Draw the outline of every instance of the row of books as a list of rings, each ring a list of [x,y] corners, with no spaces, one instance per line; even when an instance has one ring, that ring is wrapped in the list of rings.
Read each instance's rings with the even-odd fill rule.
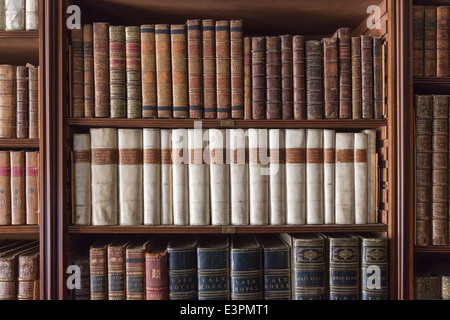
[[[21,31],[25,30],[29,31],[38,30],[39,24],[39,0],[0,0],[0,31],[6,30],[7,31]]]
[[[21,240],[0,240],[0,260],[1,264],[0,273],[0,300],[39,300],[40,289],[39,282],[39,268],[40,262],[39,258],[40,252],[39,245],[39,241]]]
[[[71,297],[76,300],[255,300],[384,300],[388,298],[388,242],[385,237],[372,234],[336,234],[231,235],[177,236],[156,236],[150,239],[128,239],[102,240],[85,249],[74,252],[71,260],[72,266],[79,267],[81,277],[79,288],[72,286]]]
[[[433,275],[422,275],[414,277],[414,300],[450,300],[450,277],[447,272],[446,275],[439,275],[441,276]]]
[[[413,74],[417,77],[446,77],[450,76],[450,6],[431,6],[415,5],[413,9]]]
[[[39,224],[39,152],[23,151],[0,151],[0,225],[35,225]]]
[[[9,139],[13,138],[24,139],[39,139],[39,85],[38,68],[30,66],[0,65],[0,139]]]
[[[450,201],[449,174],[449,121],[450,117],[449,108],[450,95],[415,95],[416,129],[416,244],[422,246],[433,245],[440,246],[449,244],[449,205]]]
[[[377,223],[377,158],[375,129],[355,133],[316,129],[176,129],[172,130],[141,129],[91,128],[89,134],[75,134],[73,154],[73,222],[77,225],[262,225],[337,224],[345,225]]]
[[[351,30],[347,28],[338,29],[334,36],[320,40],[306,40],[304,36],[294,35],[243,37],[243,20],[225,20],[217,21],[207,20],[189,20],[184,24],[164,24],[133,26],[114,26],[101,22],[85,25],[71,32],[71,117],[128,118],[261,119],[380,119],[384,117],[384,47],[382,39],[365,36],[351,37]]]

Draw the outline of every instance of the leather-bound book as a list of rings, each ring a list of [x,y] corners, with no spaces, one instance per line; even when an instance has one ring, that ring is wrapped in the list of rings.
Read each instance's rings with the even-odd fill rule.
[[[266,119],[271,120],[275,120],[282,119],[281,89],[281,41],[280,37],[266,37],[266,98],[267,102],[266,109]]]
[[[363,35],[361,37],[361,61],[362,83],[362,119],[374,119],[374,93],[373,86],[374,82],[373,75],[374,75],[373,68],[373,41],[372,37]]]
[[[155,31],[155,26],[152,24],[150,25],[142,25],[140,30],[141,34],[141,59],[142,81],[142,118],[157,118],[157,96],[156,65]]]
[[[143,204],[144,200],[143,189],[143,134],[142,129],[118,129],[119,169],[119,225],[142,225],[144,220],[143,213]]]
[[[26,225],[39,225],[39,214],[40,212],[39,203],[39,151],[29,151],[25,153],[26,179],[26,190],[25,194],[26,200]]]
[[[244,120],[248,120],[252,119],[252,62],[251,37],[245,37],[244,40]]]
[[[231,66],[230,64],[231,72],[231,117],[234,119],[244,119],[244,59],[243,21],[241,20],[230,20],[230,58]]]
[[[29,94],[28,85],[28,68],[23,66],[17,66],[17,105],[16,128],[16,138],[20,139],[24,139],[28,138],[28,118],[29,114],[28,109],[28,92]]]
[[[368,178],[368,188],[367,186],[368,193],[368,216],[367,221],[369,224],[373,224],[377,223],[377,190],[378,186],[377,179],[378,174],[377,153],[377,136],[376,130],[371,129],[362,131],[367,134],[368,141],[367,156]]]
[[[170,25],[166,24],[155,24],[155,40],[156,62],[157,92],[157,104],[158,118],[172,118],[172,82],[171,59]]]
[[[187,43],[188,65],[188,76],[189,98],[189,118],[194,119],[203,119],[203,83],[202,76],[203,78],[202,66],[202,53],[201,20],[197,19],[192,19],[186,21],[187,29]]]
[[[338,47],[338,38],[325,38],[321,41],[323,42],[324,84],[324,114],[326,119],[337,119],[339,116],[339,95],[340,91],[339,86],[339,70]]]
[[[227,135],[225,129],[209,129],[209,149],[210,171],[211,206],[211,225],[230,225],[230,165],[227,161],[227,152],[228,148],[227,143]]]
[[[107,248],[108,242],[100,241],[90,246],[89,251],[90,280],[90,300],[108,300],[108,290],[107,292],[108,284],[107,257]]]
[[[25,30],[25,0],[5,0],[5,18],[6,24],[5,31],[21,31]]]
[[[29,73],[28,78],[29,82],[28,86],[29,92],[29,100],[28,98],[29,104],[29,139],[39,139],[39,69],[34,67],[29,67]]]
[[[147,248],[145,256],[146,274],[145,280],[146,300],[168,300],[169,296],[168,277],[168,256],[167,251],[168,239],[164,238],[160,238],[150,245]]]
[[[450,276],[442,276],[442,282],[441,286],[442,292],[441,297],[442,295],[442,300],[450,300]]]
[[[146,282],[146,269],[145,256],[147,248],[151,243],[151,240],[147,241],[138,239],[131,242],[127,245],[125,253],[125,274],[126,300],[145,300],[146,292],[145,288]]]
[[[354,210],[355,214],[355,224],[367,224],[368,220],[368,203],[369,199],[368,186],[368,135],[363,132],[354,133],[354,179],[355,177],[354,186],[354,199],[355,206]]]
[[[4,0],[0,1],[0,30],[5,30],[6,27],[6,23],[5,4]]]
[[[286,129],[285,134],[286,141],[285,145],[286,151],[286,224],[291,225],[300,225],[306,223],[306,129]]]
[[[173,185],[172,162],[172,130],[164,129],[160,131],[161,139],[161,225],[172,225],[174,220],[173,219]]]
[[[91,140],[91,179],[92,225],[118,225],[118,215],[119,211],[118,204],[118,144],[117,129],[109,128],[90,128]]]
[[[424,77],[435,77],[437,70],[437,60],[436,44],[437,34],[437,6],[425,6],[424,21]]]
[[[110,112],[109,69],[109,23],[103,22],[97,22],[93,24],[94,65],[94,77],[95,99],[95,117],[102,118],[106,118],[110,117]]]
[[[306,74],[307,118],[309,120],[323,119],[323,78],[322,55],[321,41],[311,40],[306,42],[305,46],[306,64]]]
[[[230,46],[230,21],[226,20],[222,20],[220,21],[216,21],[215,27],[216,47],[216,63],[217,107],[217,119],[229,119],[231,116],[231,79]]]
[[[197,300],[198,296],[197,255],[198,238],[195,236],[184,236],[182,237],[174,237],[169,243],[167,248],[168,258],[168,269],[169,291],[169,300]]]
[[[382,39],[378,37],[373,37],[373,65],[374,81],[373,85],[374,85],[373,91],[374,97],[374,119],[382,119],[384,111],[384,94],[383,90],[384,86],[383,81],[383,66],[382,43]]]
[[[362,115],[362,80],[361,52],[361,41],[360,37],[352,37],[352,119],[361,119]]]
[[[198,281],[198,300],[228,300],[231,298],[230,279],[230,255],[229,238],[225,235],[213,235],[209,236],[205,236],[201,238],[197,247],[197,259]]]
[[[414,300],[425,300],[429,301],[434,300],[441,300],[442,281],[440,276],[435,276],[427,275],[425,276],[416,276],[414,279]]]
[[[86,300],[90,300],[90,275],[89,254],[89,250],[83,247],[78,249],[78,248],[71,253],[70,260],[70,265],[73,265],[79,268],[80,272],[80,288],[74,288],[71,293],[71,299],[79,301],[81,300],[85,301]]]
[[[126,282],[126,249],[129,244],[128,240],[118,239],[108,244],[107,249],[107,261],[108,283],[108,300],[126,300],[126,289],[127,291]]]
[[[26,183],[25,176],[25,151],[11,151],[10,154],[11,158],[10,162],[11,166],[11,225],[26,225],[26,207],[25,184]]]
[[[293,96],[294,120],[307,120],[307,104],[306,87],[306,83],[305,40],[304,36],[299,35],[295,35],[292,39],[293,55]]]
[[[263,261],[264,300],[291,300],[291,247],[278,235],[260,235],[256,238],[262,247]]]
[[[319,129],[306,129],[306,198],[307,199],[306,206],[306,223],[311,225],[324,224],[324,160],[323,137],[323,130]]]
[[[26,0],[25,5],[25,30],[29,31],[38,30],[39,26],[39,0]]]
[[[266,67],[265,56],[266,50],[265,41],[265,37],[252,37],[252,42],[251,46],[252,54],[252,119],[257,120],[261,120],[266,119]]]
[[[437,74],[436,72],[437,77],[448,77],[450,73],[450,10],[450,6],[438,6],[437,9],[437,48]]]
[[[413,24],[413,40],[412,38],[413,46],[413,75],[416,77],[424,77],[424,36],[425,30],[424,26],[425,20],[424,21],[425,7],[422,5],[413,5],[413,18],[412,16]]]
[[[174,129],[172,132],[172,167],[173,205],[173,223],[176,225],[189,225],[189,176],[188,172],[189,170],[188,141],[188,129]]]
[[[159,129],[143,129],[143,191],[144,225],[161,225],[161,145],[161,135]]]
[[[172,74],[172,86],[173,108],[173,118],[183,119],[189,117],[188,96],[188,62],[186,27],[183,23],[176,25],[171,25],[170,34],[171,32],[171,52]]]
[[[95,116],[95,100],[94,77],[94,66],[93,43],[93,29],[92,24],[84,24],[83,27],[83,54],[84,62],[83,66],[84,74],[84,118],[91,118]]]
[[[351,29],[347,28],[342,28],[337,30],[336,35],[338,39],[339,55],[339,76],[340,78],[339,83],[340,91],[339,98],[340,96],[339,117],[341,119],[352,119],[352,86],[351,53]]]
[[[282,118],[287,120],[294,119],[293,100],[293,43],[291,35],[280,35],[281,43],[281,92],[282,114]]]
[[[71,29],[72,63],[72,118],[84,118],[84,64],[83,41],[83,29]]]
[[[141,67],[141,35],[139,26],[127,26],[125,29],[126,55],[126,83],[127,91],[126,89],[127,97],[127,118],[142,118],[142,90]]]
[[[91,149],[90,134],[74,134],[73,139],[73,147],[72,188],[73,195],[72,199],[73,205],[73,221],[75,225],[91,225]]]
[[[110,101],[110,118],[126,118],[127,112],[127,80],[126,67],[127,63],[126,58],[125,35],[125,26],[109,26],[109,57]]]
[[[231,300],[263,300],[263,265],[262,250],[261,246],[254,235],[234,235],[231,240],[230,253],[230,270],[231,292]]]
[[[40,256],[39,247],[35,247],[34,249],[19,254],[18,258],[17,283],[18,281],[17,298],[19,300],[39,300],[40,289],[39,284],[40,281],[39,276],[39,268],[40,262],[39,258]]]
[[[270,194],[269,207],[269,225],[286,225],[286,173],[285,169],[286,165],[285,152],[286,154],[285,143],[285,131],[281,129],[269,129],[269,153],[270,157],[269,172],[269,190]]]
[[[216,84],[216,47],[215,24],[215,20],[207,19],[202,21],[202,45],[203,67],[203,90],[204,112],[204,119],[215,119],[217,116],[217,107]]]
[[[11,225],[11,176],[10,155],[10,151],[0,151],[0,225]]]
[[[335,130],[324,130],[323,133],[324,172],[324,224],[335,224],[335,170],[336,162],[335,164],[336,156],[336,134]]]
[[[335,223],[338,224],[350,225],[355,223],[355,192],[354,185],[355,187],[354,162],[354,133],[336,133],[336,167],[335,206]]]
[[[16,90],[17,83],[16,79],[17,73],[17,67],[10,65],[0,65],[0,139],[7,139],[16,137],[16,122],[17,88]]]

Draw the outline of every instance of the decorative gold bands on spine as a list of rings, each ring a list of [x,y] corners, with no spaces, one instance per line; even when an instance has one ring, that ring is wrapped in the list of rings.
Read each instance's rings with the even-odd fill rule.
[[[187,51],[186,46],[187,42],[186,35],[186,26],[184,25],[171,25],[170,29],[171,39],[172,70],[172,79],[173,113],[173,118],[188,118],[189,114],[188,109],[188,74]]]
[[[157,24],[155,27],[155,45],[156,55],[157,89],[157,104],[158,118],[172,118],[172,104],[171,61],[170,25],[166,24]]]
[[[217,119],[227,119],[231,118],[231,84],[230,51],[230,21],[226,20],[222,20],[220,21],[216,21],[215,29],[216,43],[216,62],[217,106]]]
[[[251,37],[245,37],[244,40],[244,119],[248,120],[252,119],[252,65],[252,61],[251,54],[252,56],[251,47]]]
[[[203,99],[202,92],[203,94],[202,67],[202,53],[201,20],[197,19],[187,20],[187,39],[188,61],[188,73],[189,95],[189,118],[194,119],[199,119],[203,118]]]
[[[142,118],[142,97],[141,86],[142,82],[141,77],[141,38],[140,27],[134,26],[127,26],[125,29],[126,55],[126,77],[127,91],[126,89],[127,97],[127,118]]]
[[[109,26],[109,54],[110,96],[110,118],[125,118],[127,106],[126,103],[127,99],[126,84],[126,59],[125,36],[125,26]]]
[[[0,138],[16,138],[16,105],[17,101],[16,94],[16,85],[17,67],[10,65],[0,65]]]
[[[156,77],[156,60],[155,37],[155,25],[142,25],[140,30],[141,34],[141,59],[142,81],[142,118],[157,118],[157,101],[156,84],[157,86]]]
[[[124,165],[138,165],[143,163],[143,153],[142,149],[119,149],[119,164]]]
[[[307,119],[306,98],[306,94],[305,55],[305,40],[304,36],[297,35],[292,38],[293,44],[292,43],[293,51],[293,80],[294,118],[296,120],[303,120]]]
[[[243,56],[244,52],[243,27],[243,20],[230,20],[230,44],[231,66],[231,117],[234,119],[244,119],[244,60]]]
[[[116,149],[92,149],[91,152],[91,161],[92,165],[113,165],[118,164],[119,157],[118,154],[118,150]]]
[[[16,119],[17,125],[16,138],[21,139],[28,138],[28,92],[29,94],[28,85],[28,68],[23,66],[18,66],[17,69],[17,114]]]
[[[217,108],[216,85],[216,63],[215,59],[216,55],[215,26],[215,21],[210,19],[202,20],[202,42],[203,64],[203,83],[204,119],[215,119],[217,116]]]

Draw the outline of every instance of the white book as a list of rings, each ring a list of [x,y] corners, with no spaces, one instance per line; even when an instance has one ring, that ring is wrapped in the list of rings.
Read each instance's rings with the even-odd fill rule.
[[[345,225],[351,225],[355,223],[354,201],[355,197],[354,178],[354,133],[336,133],[336,181],[335,194],[336,196],[335,201],[336,205],[335,210],[335,214],[336,224]]]
[[[307,198],[306,196],[307,201],[306,205],[307,211],[306,223],[309,224],[315,225],[324,223],[324,186],[323,143],[323,130],[308,129],[306,132],[306,156],[307,162],[306,166]]]
[[[189,159],[188,154],[188,131],[185,129],[174,129],[172,132],[172,167],[173,201],[173,209],[174,225],[189,225],[189,190],[188,163]]]
[[[336,134],[334,130],[324,130],[324,224],[335,224],[335,164],[336,142]]]
[[[363,132],[368,135],[368,150],[367,155],[368,177],[368,218],[367,220],[369,224],[377,223],[377,156],[376,143],[377,143],[375,130],[364,130]]]
[[[289,225],[301,225],[306,223],[306,131],[303,129],[287,129],[285,132],[286,144],[285,142],[286,152],[286,223]]]
[[[91,149],[90,134],[74,134],[73,139],[73,207],[74,225],[91,225],[91,161],[90,163],[91,155]]]
[[[368,139],[367,134],[363,133],[355,133],[355,141],[354,145],[355,151],[354,163],[355,187],[355,224],[367,224],[368,214],[368,174],[367,157]]]
[[[39,0],[26,0],[25,7],[25,28],[27,31],[38,30],[39,24]]]
[[[271,225],[285,225],[286,221],[286,187],[285,174],[286,176],[285,167],[285,132],[281,129],[269,129],[269,136],[270,160],[270,174],[269,179],[270,183],[269,187],[270,193],[269,213],[270,215],[269,220]]]
[[[143,129],[143,171],[144,175],[143,179],[144,203],[144,225],[161,225],[161,144],[160,129]]]
[[[6,25],[5,30],[10,31],[20,31],[25,29],[25,15],[24,0],[5,0],[5,23]]]
[[[5,0],[0,0],[0,31],[2,31],[6,29],[6,21],[5,4]]]
[[[174,225],[173,208],[173,194],[172,161],[172,130],[164,129],[160,131],[161,139],[161,225]]]

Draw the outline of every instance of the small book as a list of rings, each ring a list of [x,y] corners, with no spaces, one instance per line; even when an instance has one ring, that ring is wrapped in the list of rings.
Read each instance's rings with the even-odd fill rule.
[[[286,225],[286,171],[285,138],[285,131],[278,129],[269,129],[269,152],[270,156],[269,173],[269,190],[270,194],[269,209],[269,225]]]
[[[231,84],[230,39],[230,20],[221,20],[216,22],[215,26],[216,48],[216,79],[217,101],[217,119],[227,119],[231,118]]]
[[[108,242],[104,241],[100,241],[90,246],[89,251],[90,280],[90,300],[108,300],[108,288],[107,249]]]
[[[161,139],[161,204],[161,225],[172,225],[174,220],[173,215],[173,185],[172,162],[172,130],[161,129],[160,133]]]
[[[171,59],[170,27],[168,24],[155,24],[155,40],[156,62],[157,97],[157,110],[158,118],[172,118],[172,82]]]
[[[186,26],[183,24],[170,25],[171,46],[172,80],[173,113],[173,118],[180,119],[189,118],[188,101],[188,64],[187,60],[188,58],[187,47]]]
[[[11,158],[10,162],[11,166],[11,225],[26,225],[26,204],[25,185],[26,181],[25,172],[25,151],[11,151],[10,154]]]
[[[74,134],[73,139],[73,147],[72,188],[73,196],[72,200],[73,206],[73,221],[75,225],[91,225],[91,148],[90,134]]]
[[[126,117],[134,119],[138,118],[142,118],[142,91],[141,68],[141,35],[139,26],[127,26],[125,29],[126,76],[126,96],[127,98]]]
[[[16,138],[16,124],[17,102],[17,93],[16,89],[17,83],[17,67],[10,65],[0,65],[0,139],[5,139]]]
[[[293,99],[293,41],[291,35],[280,35],[281,43],[281,88],[282,118],[287,120],[294,119]]]
[[[5,23],[6,24],[5,31],[21,31],[25,30],[25,0],[5,0],[5,18],[6,16]]]
[[[188,145],[188,129],[174,129],[172,132],[172,171],[173,201],[173,224],[178,225],[189,225],[189,168]]]
[[[72,118],[84,118],[84,64],[83,41],[83,29],[72,29],[71,32],[72,61],[72,104]]]
[[[323,133],[324,165],[324,177],[323,175],[324,183],[324,224],[335,224],[335,189],[336,147],[336,134],[335,130],[324,130]]]
[[[25,162],[26,172],[25,185],[26,193],[25,191],[26,209],[26,225],[38,225],[39,223],[40,210],[39,205],[39,197],[40,199],[39,190],[39,151],[29,151],[25,153]]]
[[[110,90],[110,118],[126,118],[127,112],[127,91],[126,58],[125,35],[125,26],[109,26],[109,70],[110,84],[109,82]]]
[[[308,40],[305,45],[306,67],[306,83],[307,119],[312,120],[323,119],[323,77],[322,54],[322,47],[320,41],[312,40]]]
[[[147,128],[143,130],[143,195],[144,225],[161,225],[161,167],[162,169],[161,160],[161,134],[159,129],[151,129]]]
[[[425,7],[422,5],[414,5],[412,11],[412,22],[413,28],[412,32],[413,60],[413,73],[414,77],[424,77],[424,47],[425,19]]]
[[[126,249],[129,243],[127,240],[118,239],[108,244],[107,249],[107,261],[108,283],[108,300],[126,300]]]
[[[0,151],[0,225],[5,226],[11,224],[11,170],[10,160],[11,160],[9,151]]]
[[[25,30],[30,31],[38,30],[39,26],[39,0],[26,0],[25,5]]]
[[[24,139],[28,138],[28,118],[29,114],[28,107],[29,107],[28,96],[29,92],[28,87],[28,68],[23,66],[17,66],[17,104],[16,127],[16,138],[20,139]]]
[[[339,116],[339,70],[338,47],[338,38],[325,38],[321,41],[323,42],[324,86],[324,111],[325,119],[337,119]]]
[[[367,224],[368,220],[368,203],[369,199],[368,186],[368,137],[365,132],[354,133],[354,179],[355,177],[354,186],[354,200],[355,206],[354,210],[355,214],[355,224]]]
[[[335,189],[335,223],[338,224],[350,225],[355,223],[355,200],[354,147],[354,133],[336,133],[336,164],[335,168],[336,172]]]
[[[304,36],[299,35],[295,35],[292,39],[293,55],[293,95],[294,120],[307,120],[307,103],[306,80],[306,68],[305,45],[305,40]]]
[[[311,225],[324,223],[324,160],[323,137],[323,130],[313,129],[307,129],[306,132],[306,197],[307,200],[306,205],[306,223]]]
[[[93,37],[94,71],[95,104],[95,117],[102,118],[106,118],[110,117],[110,92],[109,87],[110,83],[109,70],[109,23],[103,22],[93,23]]]
[[[29,134],[28,139],[39,139],[39,68],[31,67],[28,68],[29,72],[28,78],[29,82],[28,86],[29,92],[29,99],[28,97],[29,107],[28,109],[29,113]]]
[[[215,20],[207,19],[202,21],[202,46],[203,68],[203,90],[204,112],[204,119],[215,119],[217,116],[217,107],[216,84],[216,45],[215,24]]]
[[[425,6],[424,21],[424,77],[436,77],[437,67],[437,50],[436,52],[437,45],[436,41],[437,37],[437,6]]]
[[[203,119],[203,88],[202,55],[202,37],[201,20],[197,19],[186,20],[187,30],[187,44],[188,66],[188,76],[189,98],[189,119]]]
[[[83,27],[83,55],[84,61],[83,65],[84,75],[84,118],[93,118],[95,114],[95,100],[94,77],[94,71],[93,38],[93,28],[92,24],[84,24]]]
[[[244,56],[243,21],[241,20],[230,20],[230,58],[231,80],[231,118],[236,119],[244,119]]]
[[[266,52],[265,37],[252,37],[251,46],[251,50],[252,54],[251,58],[252,68],[252,119],[257,120],[261,120],[266,118],[266,67],[265,56]]]
[[[157,98],[156,63],[155,33],[155,26],[153,25],[142,25],[140,30],[141,34],[141,60],[142,82],[142,118],[157,118]]]
[[[146,271],[145,284],[146,300],[168,300],[169,298],[168,266],[168,255],[167,251],[168,239],[164,237],[156,239],[156,241],[147,246],[145,257],[145,273]]]
[[[266,110],[266,119],[271,120],[275,120],[282,119],[281,90],[281,41],[280,37],[266,37]]]

